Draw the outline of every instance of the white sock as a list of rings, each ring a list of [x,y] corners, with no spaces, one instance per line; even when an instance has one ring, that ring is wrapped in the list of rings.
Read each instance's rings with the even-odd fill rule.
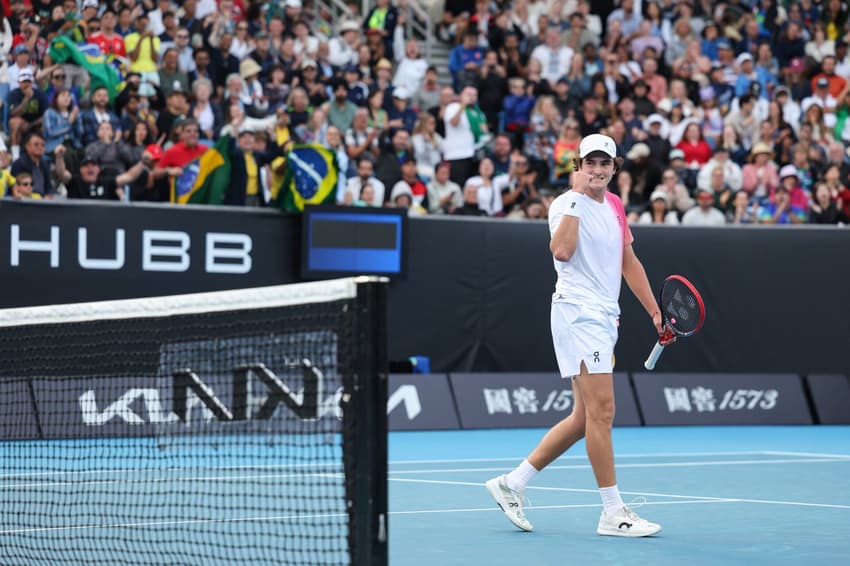
[[[598,489],[602,498],[605,515],[612,515],[620,511],[625,505],[620,495],[617,484],[612,486]]]
[[[506,475],[506,483],[509,488],[515,491],[522,492],[530,481],[538,472],[528,461],[526,458],[519,465],[518,467]]]

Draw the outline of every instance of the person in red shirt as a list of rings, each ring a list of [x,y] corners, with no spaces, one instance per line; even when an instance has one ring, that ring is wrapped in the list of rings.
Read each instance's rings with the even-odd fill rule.
[[[180,125],[180,140],[166,150],[153,172],[154,178],[159,179],[167,175],[173,178],[183,175],[183,168],[194,160],[201,156],[209,148],[205,145],[198,143],[200,130],[196,120],[191,118],[183,121]]]
[[[817,81],[822,78],[826,78],[829,83],[829,94],[835,98],[838,99],[845,88],[847,84],[847,80],[835,73],[836,65],[836,57],[833,55],[825,55],[822,61],[821,72],[813,76],[811,80],[811,86],[812,92],[815,92],[817,85]]]
[[[701,126],[696,122],[691,122],[686,128],[681,141],[675,147],[683,151],[685,163],[689,166],[697,165],[701,166],[708,162],[712,156],[712,150],[710,145],[704,140]]]
[[[97,45],[104,55],[113,55],[122,57],[126,57],[126,51],[123,37],[116,33],[115,29],[117,24],[117,15],[115,11],[110,8],[106,10],[100,18],[100,29],[96,31],[90,29],[89,41]]]

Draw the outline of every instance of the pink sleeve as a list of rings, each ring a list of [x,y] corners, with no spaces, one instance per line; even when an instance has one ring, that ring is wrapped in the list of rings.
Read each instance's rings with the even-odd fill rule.
[[[621,199],[615,194],[607,191],[606,198],[608,203],[617,218],[623,233],[623,239],[624,247],[635,241],[630,229]]]

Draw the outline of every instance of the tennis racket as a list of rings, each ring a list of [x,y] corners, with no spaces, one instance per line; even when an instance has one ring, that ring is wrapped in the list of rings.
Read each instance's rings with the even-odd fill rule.
[[[702,327],[705,317],[705,308],[701,295],[687,279],[679,275],[671,275],[665,279],[660,292],[660,309],[664,326],[664,330],[643,366],[648,370],[653,370],[664,348],[672,342],[677,337],[685,337],[693,335]]]

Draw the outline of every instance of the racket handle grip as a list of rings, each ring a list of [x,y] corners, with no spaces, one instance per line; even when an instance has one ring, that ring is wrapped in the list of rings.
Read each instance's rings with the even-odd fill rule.
[[[661,345],[660,341],[656,343],[644,364],[645,369],[649,370],[653,370],[665,346]]]

